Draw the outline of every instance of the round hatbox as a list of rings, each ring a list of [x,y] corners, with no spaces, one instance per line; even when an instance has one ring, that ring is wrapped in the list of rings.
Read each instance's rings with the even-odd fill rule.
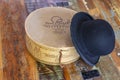
[[[79,56],[79,55],[76,51],[72,43],[72,41],[70,35],[70,29],[71,19],[76,12],[76,11],[70,9],[59,7],[47,7],[45,8],[41,8],[36,10],[31,13],[30,14],[27,18],[25,22],[26,39],[26,43],[27,47],[28,50],[35,59],[40,62],[51,65],[59,65],[60,63],[63,64],[67,64],[75,61],[78,60]]]

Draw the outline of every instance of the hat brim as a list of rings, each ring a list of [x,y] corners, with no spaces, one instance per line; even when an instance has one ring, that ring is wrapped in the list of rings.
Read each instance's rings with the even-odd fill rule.
[[[80,56],[85,62],[91,66],[94,66],[99,60],[100,56],[93,56],[89,54],[91,54],[87,49],[82,38],[82,32],[80,32],[78,31],[82,28],[81,25],[83,23],[90,20],[94,20],[90,15],[84,12],[80,12],[78,13],[73,16],[70,29],[71,33],[72,41],[76,49]]]

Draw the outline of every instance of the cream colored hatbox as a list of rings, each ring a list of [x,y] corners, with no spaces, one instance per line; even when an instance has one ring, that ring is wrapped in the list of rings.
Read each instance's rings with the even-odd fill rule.
[[[38,61],[46,64],[53,65],[66,64],[71,63],[75,61],[80,57],[73,46],[71,39],[70,33],[70,29],[71,19],[76,12],[76,11],[70,9],[59,7],[47,7],[45,8],[41,8],[36,10],[31,13],[30,14],[27,18],[25,22],[26,39],[26,43],[28,50],[34,58]]]

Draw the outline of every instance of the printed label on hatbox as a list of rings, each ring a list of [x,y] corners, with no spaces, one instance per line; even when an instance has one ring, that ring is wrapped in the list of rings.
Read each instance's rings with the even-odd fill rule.
[[[62,17],[58,16],[52,16],[48,22],[45,22],[44,26],[47,28],[48,28],[52,29],[54,33],[60,33],[61,34],[62,33],[66,33],[66,30],[69,30],[66,28],[69,28],[70,24],[70,19],[63,19]]]

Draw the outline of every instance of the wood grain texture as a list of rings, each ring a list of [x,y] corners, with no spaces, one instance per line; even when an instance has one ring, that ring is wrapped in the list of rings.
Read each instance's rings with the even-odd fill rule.
[[[0,80],[3,80],[3,65],[2,60],[3,62],[2,57],[2,45],[1,32],[1,26],[0,28]],[[1,7],[0,9],[1,11]],[[1,21],[0,23],[1,25]],[[0,3],[0,5],[1,5],[1,4]]]
[[[65,79],[66,80],[70,80],[70,76],[68,70],[68,69],[69,68],[65,67],[64,66],[63,71]]]
[[[118,53],[120,53],[120,44],[119,46],[118,42],[116,42],[116,46],[114,50],[111,55],[113,61],[115,65],[115,67],[116,65],[118,69],[120,72],[120,56],[118,56]]]
[[[80,11],[88,12],[89,13],[96,19],[104,19],[108,21],[112,26],[116,33],[116,31],[119,31],[120,32],[119,28],[119,24],[120,24],[118,20],[119,20],[119,17],[116,17],[118,13],[117,14],[117,10],[116,12],[114,8],[113,10],[113,6],[119,6],[114,4],[110,1],[112,0],[90,0],[92,1],[86,0],[77,0],[78,2],[78,6],[79,4]],[[120,57],[116,56],[116,53],[119,52],[120,52],[120,51],[118,51],[114,50],[111,55],[102,57],[101,58],[99,62],[96,67],[100,71],[102,76],[102,80],[111,80],[115,79],[116,80],[120,80],[120,72],[118,71],[119,67],[120,61],[119,62]],[[71,78],[72,74],[69,72],[72,71],[78,72],[74,70],[73,70],[69,67],[67,65],[67,68],[65,68],[66,73],[69,74],[69,75],[71,79],[71,80],[75,80]],[[75,64],[71,64],[70,66],[74,66],[75,70],[76,69]],[[118,38],[120,34],[116,34],[117,39]],[[119,43],[115,44],[118,46],[120,43],[120,41],[117,42]],[[114,18],[117,18],[117,20],[114,20]],[[116,2],[119,0],[114,1]],[[74,77],[75,78],[77,75]],[[119,49],[118,47],[117,49]],[[97,78],[96,80],[98,80]]]
[[[37,71],[36,63],[34,59],[30,56],[26,48],[25,44],[25,40],[24,35],[25,35],[24,24],[25,19],[27,14],[26,15],[25,9],[23,5],[23,0],[21,0],[21,2],[18,0],[1,0],[1,3],[0,8],[1,6],[0,15],[0,20],[1,36],[1,40],[0,40],[2,44],[2,53],[3,57],[2,58],[4,67],[3,68],[3,80],[38,80]]]
[[[116,32],[120,32],[119,25],[120,24],[117,19],[116,21],[115,18],[118,19],[120,18],[118,17],[120,16],[116,17],[118,13],[119,15],[118,11],[116,11],[115,7],[116,8],[118,8],[118,4],[116,3],[117,1],[120,2],[117,0],[113,2],[113,0],[95,0],[94,3],[96,3],[96,7],[100,10],[101,14],[102,16],[103,14],[103,19],[107,20],[112,26],[115,32],[116,33]],[[119,46],[120,42],[119,40],[120,34],[116,34],[116,39],[117,39],[116,42],[116,47],[110,56],[111,56],[112,61],[113,59],[113,64],[116,66],[119,71],[120,71],[120,57],[116,54],[120,52],[119,48],[120,50]],[[113,8],[114,6],[115,8]],[[114,4],[115,3],[117,4]]]
[[[93,68],[89,66],[85,63],[83,63],[85,62],[80,59],[79,60],[75,62],[70,64],[64,65],[63,71],[64,71],[65,80],[83,80],[81,72],[81,68],[85,67],[89,70],[90,70]]]
[[[102,77],[103,80],[111,80],[115,79],[116,80],[120,80],[120,72],[118,70],[109,56],[103,56],[105,57],[101,57],[100,61],[97,65],[97,66],[100,70]]]
[[[119,1],[120,0],[114,0],[116,1],[112,0],[90,0],[92,1],[86,0],[82,0],[85,1],[86,1],[84,5],[88,7],[87,13],[88,11],[94,18],[107,20],[112,26],[116,34],[117,44],[116,42],[117,49],[116,49],[112,52],[111,57],[114,62],[115,63],[117,68],[119,69],[120,60],[119,62],[120,57],[116,55],[119,51],[120,53],[119,47],[118,47],[120,43],[120,27],[119,29],[120,25],[119,27],[120,23],[120,20],[119,22],[120,17],[117,15],[120,13],[119,9],[120,5],[118,5]],[[81,4],[82,3],[78,4],[81,5]],[[79,6],[80,8],[82,7],[80,6]]]
[[[66,65],[64,65],[63,72],[62,74],[62,69],[59,67],[46,66],[45,68],[43,64],[37,63],[36,62],[31,56],[27,50],[25,44],[25,37],[24,39],[25,33],[24,26],[24,22],[27,15],[24,3],[24,0],[0,0],[0,80],[39,80],[41,79],[50,80],[50,79],[46,79],[47,76],[47,78],[51,77],[52,80],[55,77],[56,78],[61,79],[65,78],[65,80],[83,80],[80,71],[80,66],[84,66],[82,64],[86,65],[89,69],[90,71],[91,69],[92,68],[88,66],[82,61],[77,61],[77,62]],[[118,0],[67,0],[71,2],[72,2],[72,6],[68,7],[78,11],[84,11],[89,13],[95,18],[101,18],[106,20],[110,22],[114,29],[116,33],[116,31],[120,32],[119,27],[120,29],[120,23],[119,12],[120,14],[119,7],[120,7],[119,3],[120,1]],[[117,56],[116,53],[120,52],[119,45],[120,43],[119,38],[120,34],[119,33],[116,35],[118,39],[117,38],[118,43],[116,43],[116,47],[117,46],[111,55],[102,57],[96,67],[100,72],[101,75],[103,75],[99,78],[93,79],[96,80],[120,80],[120,75],[119,70],[120,70],[119,66],[120,62],[120,57]],[[52,74],[43,75],[44,72],[41,72],[41,69],[43,69],[45,69],[42,71],[53,71]],[[40,70],[38,73],[37,68],[39,68]],[[56,71],[57,69],[59,72],[58,74]],[[57,74],[53,74],[53,73],[55,73]],[[50,76],[54,76],[54,77],[52,77]],[[64,78],[63,76],[64,73]],[[42,68],[41,66],[42,64]],[[39,77],[40,75],[40,79]]]
[[[2,48],[1,37],[1,33],[0,35],[0,80],[3,80],[3,67],[2,60],[3,62],[2,57]],[[0,28],[0,30],[1,30],[1,29]]]

